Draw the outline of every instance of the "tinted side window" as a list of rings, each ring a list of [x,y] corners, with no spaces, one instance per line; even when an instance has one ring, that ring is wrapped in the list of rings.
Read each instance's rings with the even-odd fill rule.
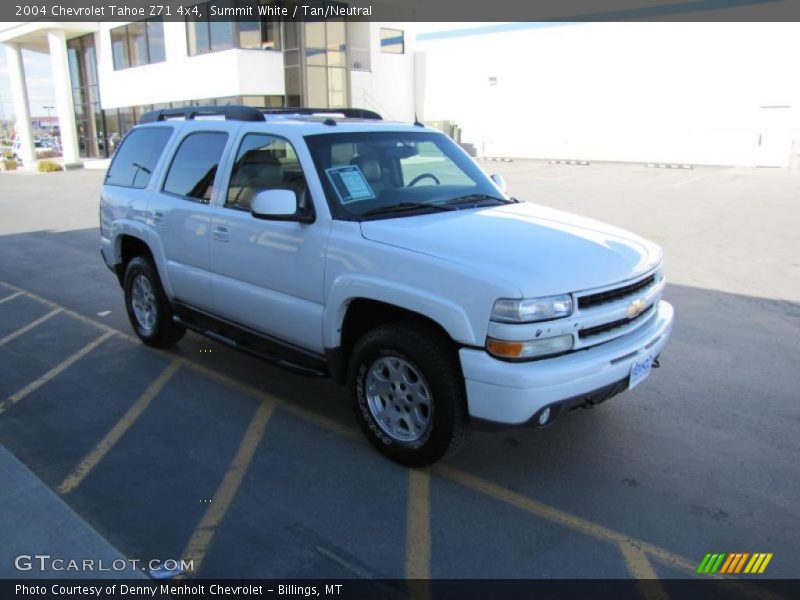
[[[237,154],[231,177],[226,203],[226,207],[250,211],[252,199],[257,192],[267,189],[291,189],[295,191],[303,206],[306,190],[305,179],[297,156],[291,143],[287,139],[265,134],[248,134],[243,139]]]
[[[214,180],[227,140],[227,133],[221,132],[199,132],[188,135],[181,143],[173,159],[163,188],[165,192],[196,199],[206,204],[210,199]]]
[[[147,186],[157,163],[173,131],[172,127],[151,127],[132,130],[124,139],[117,151],[106,175],[105,184],[112,185],[137,188],[141,189]]]

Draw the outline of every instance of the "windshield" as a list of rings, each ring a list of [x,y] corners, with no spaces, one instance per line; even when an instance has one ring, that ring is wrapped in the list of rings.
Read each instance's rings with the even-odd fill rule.
[[[428,132],[396,132],[383,131],[341,133],[307,136],[306,140],[335,216],[346,218],[378,216],[395,217],[403,213],[411,214],[442,209],[463,199],[472,206],[489,202],[495,204],[508,201],[474,162],[449,138],[443,134]]]

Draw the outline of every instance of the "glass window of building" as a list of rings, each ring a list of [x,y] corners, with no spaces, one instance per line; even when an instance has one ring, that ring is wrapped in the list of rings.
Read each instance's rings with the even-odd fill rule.
[[[110,33],[111,37],[113,61],[115,70],[123,69],[130,65],[128,50],[127,35],[127,27],[124,26],[112,29]]]
[[[283,29],[283,43],[286,50],[299,48],[299,21],[285,21]],[[283,4],[287,8],[289,16],[295,13],[296,2],[284,2]]]
[[[239,47],[245,49],[262,49],[262,24],[257,21],[245,20],[238,23],[239,29]]]
[[[127,32],[129,48],[130,67],[148,64],[147,35],[146,30],[146,26],[144,22],[135,22],[127,25]]]
[[[193,56],[233,48],[271,50],[278,50],[282,49],[281,19],[275,16],[260,16],[259,5],[279,5],[288,9],[289,14],[292,14],[291,6],[281,0],[216,0],[213,5],[219,10],[239,11],[250,8],[252,16],[244,16],[233,22],[221,21],[209,18],[210,14],[208,3],[198,5],[201,14],[206,16],[200,18],[190,14],[186,19],[186,25],[189,55]]]
[[[404,32],[398,29],[380,28],[380,37],[381,51],[385,53],[402,54],[404,53]]]
[[[163,20],[150,20],[146,21],[149,58],[149,62],[152,63],[162,62],[166,60],[164,37],[164,27]]]
[[[348,106],[347,79],[347,26],[344,20],[320,20],[304,22],[305,62],[305,99],[307,105],[320,108],[335,108]],[[324,7],[326,2],[319,2],[315,6]],[[287,95],[289,78],[287,73]]]
[[[330,107],[343,107],[347,106],[347,74],[345,69],[341,68],[328,69],[328,102]]]
[[[186,20],[188,55],[193,56],[210,52],[210,39],[209,34],[208,21],[190,14]]]
[[[116,70],[165,61],[163,21],[159,18],[135,22],[112,29],[110,33],[114,68]]]
[[[261,23],[262,30],[261,35],[262,35],[261,48],[263,49],[280,50],[282,46],[281,33],[281,23],[275,20],[267,19]]]
[[[95,43],[95,34],[87,34],[67,41],[67,49],[68,61],[80,155],[84,157],[99,157],[108,156],[106,131],[100,101]]]
[[[280,50],[282,46],[281,21],[277,16],[259,16],[259,5],[279,6],[283,7],[285,3],[280,0],[238,0],[236,4],[238,8],[246,7],[251,9],[252,17],[246,17],[237,20],[238,32],[238,47],[244,49],[257,49]]]
[[[222,21],[210,17],[209,2],[198,5],[201,17],[190,15],[186,17],[187,47],[189,56],[193,56],[239,47],[256,47],[260,46],[249,46],[255,42],[256,37],[260,37],[260,23],[244,23],[244,34],[240,23],[229,21]],[[235,9],[253,3],[249,0],[242,0],[238,3],[234,0],[220,0],[213,3],[218,10]],[[257,32],[254,26],[258,26]],[[244,46],[243,42],[249,45]]]
[[[212,20],[209,23],[211,52],[214,52],[229,49],[234,47],[234,35],[235,23]]]
[[[346,66],[346,49],[347,45],[346,30],[346,23],[342,20],[328,21],[325,23],[326,29],[326,39],[327,61],[328,66],[333,66],[342,67]]]

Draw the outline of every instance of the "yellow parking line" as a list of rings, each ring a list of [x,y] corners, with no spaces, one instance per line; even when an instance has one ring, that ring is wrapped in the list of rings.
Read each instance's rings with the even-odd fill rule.
[[[447,465],[438,465],[433,469],[435,473],[488,496],[550,521],[557,523],[591,537],[619,545],[626,544],[633,545],[660,562],[682,569],[694,572],[696,565],[686,559],[665,550],[607,528],[592,522],[534,500],[508,489]]]
[[[636,546],[628,542],[624,542],[619,544],[620,549],[624,557],[629,570],[632,576],[637,579],[656,579],[657,576],[646,556],[644,552]]]
[[[23,292],[19,291],[12,293],[12,294],[1,299],[0,300],[0,304],[2,304],[23,295]]]
[[[134,336],[111,327],[105,324],[92,319],[74,311],[70,310],[65,307],[43,297],[13,285],[4,282],[0,282],[3,286],[21,293],[34,300],[52,308],[60,308],[64,314],[74,318],[82,322],[93,326],[105,331],[109,331],[115,333],[124,339],[136,342],[137,338]]]
[[[247,429],[240,443],[238,450],[217,490],[209,507],[195,530],[182,555],[183,560],[192,561],[195,575],[199,572],[206,554],[213,540],[216,528],[225,516],[232,503],[255,453],[257,447],[262,437],[264,429],[274,411],[275,403],[266,400],[261,403],[253,416]]]
[[[65,370],[104,342],[115,333],[108,331],[85,346],[54,367],[46,373],[0,403],[0,414],[4,413],[9,407],[15,404],[42,386]]]
[[[640,580],[637,584],[638,589],[641,596],[644,600],[668,600],[668,596],[658,580],[658,577],[644,552],[636,546],[626,542],[618,544],[622,553],[629,571],[634,579]]]
[[[344,436],[366,441],[358,431],[335,420],[324,416],[271,395],[255,387],[232,378],[224,374],[207,367],[182,358],[184,366],[227,387],[260,400],[272,403],[289,413],[301,419],[315,424],[322,428]]]
[[[431,539],[430,534],[430,474],[428,470],[418,469],[410,469],[409,474],[407,508],[406,563],[405,575],[407,580],[420,580],[413,594],[415,598],[429,597],[429,588],[428,581],[431,577],[430,566]]]
[[[167,367],[151,384],[98,444],[78,465],[64,480],[56,490],[61,494],[66,494],[78,487],[88,474],[97,466],[110,450],[124,435],[141,415],[166,384],[178,370],[180,366],[180,360],[173,360]]]
[[[58,307],[50,312],[2,338],[0,338],[0,347],[6,344],[29,331],[42,323],[43,323],[64,310]]]

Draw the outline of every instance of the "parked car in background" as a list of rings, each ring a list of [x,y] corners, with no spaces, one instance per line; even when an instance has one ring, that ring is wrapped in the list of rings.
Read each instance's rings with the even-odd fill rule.
[[[62,151],[60,144],[54,138],[50,138],[46,139],[34,139],[34,149],[36,158],[42,158],[60,155]],[[12,146],[12,154],[15,159],[21,160],[21,140],[18,135],[14,139]]]

